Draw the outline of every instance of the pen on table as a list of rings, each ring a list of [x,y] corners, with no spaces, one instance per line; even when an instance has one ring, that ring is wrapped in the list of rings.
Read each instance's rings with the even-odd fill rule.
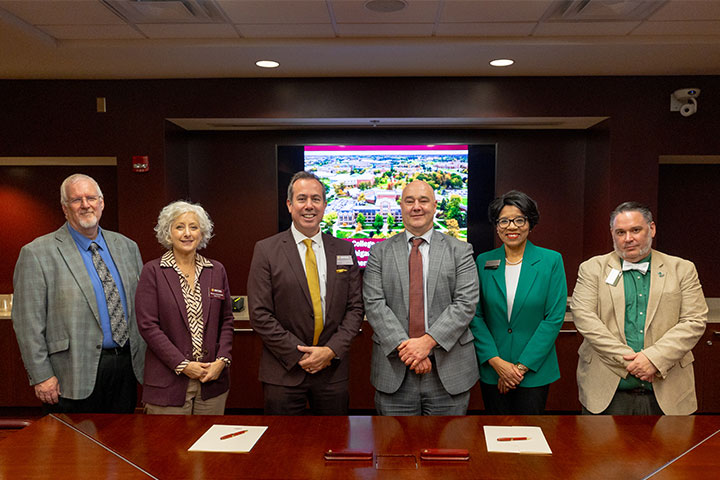
[[[512,441],[519,441],[530,440],[530,437],[501,437],[497,438],[497,441],[503,442]]]
[[[224,435],[220,437],[220,440],[224,440],[238,436],[247,432],[247,430],[241,430],[236,432]]]

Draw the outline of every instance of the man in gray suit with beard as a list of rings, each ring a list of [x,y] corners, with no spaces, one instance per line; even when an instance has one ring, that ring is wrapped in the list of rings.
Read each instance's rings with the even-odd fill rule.
[[[137,382],[142,383],[145,345],[138,332],[134,308],[135,291],[142,266],[142,260],[136,243],[120,234],[101,229],[99,223],[104,207],[103,195],[96,181],[87,175],[73,174],[61,184],[61,205],[67,221],[59,230],[36,239],[22,248],[14,271],[14,298],[12,318],[18,342],[31,385],[47,412],[132,413],[136,406]]]
[[[479,378],[477,361],[474,355],[473,336],[468,327],[474,314],[478,298],[478,281],[471,245],[433,230],[433,225],[437,202],[432,188],[424,181],[412,181],[402,192],[401,207],[405,231],[375,245],[371,250],[364,276],[363,293],[367,318],[374,330],[371,372],[371,382],[376,389],[375,400],[376,410],[382,415],[464,415],[467,410],[471,388]]]

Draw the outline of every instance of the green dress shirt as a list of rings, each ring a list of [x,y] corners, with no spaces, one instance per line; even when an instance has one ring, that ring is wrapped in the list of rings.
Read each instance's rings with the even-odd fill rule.
[[[635,270],[623,271],[623,277],[625,300],[625,333],[627,344],[636,352],[640,352],[644,346],[645,327],[650,286],[650,267],[645,274]],[[621,379],[618,388],[622,390],[629,390],[641,387],[652,391],[652,384],[641,380],[629,374],[626,379]],[[651,254],[636,263],[650,262]]]

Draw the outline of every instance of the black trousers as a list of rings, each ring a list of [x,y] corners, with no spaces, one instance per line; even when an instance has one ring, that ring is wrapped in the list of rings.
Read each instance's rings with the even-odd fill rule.
[[[496,384],[492,385],[480,382],[482,396],[486,414],[493,415],[540,415],[544,413],[549,389],[549,385],[525,388],[526,387],[518,387],[503,394],[500,393]]]
[[[617,390],[610,404],[604,411],[599,413],[599,415],[665,415],[660,407],[652,390],[646,390],[639,388],[632,390]],[[592,415],[583,405],[582,410],[583,415]]]
[[[100,359],[94,389],[88,398],[77,400],[60,397],[58,404],[53,405],[43,404],[45,413],[133,413],[137,403],[137,384],[132,367],[130,347],[128,342],[125,347],[113,349],[103,349]],[[61,393],[63,388],[61,383],[60,387]]]

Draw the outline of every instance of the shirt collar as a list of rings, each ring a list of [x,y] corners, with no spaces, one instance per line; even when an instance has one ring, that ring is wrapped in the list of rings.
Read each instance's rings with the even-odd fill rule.
[[[168,250],[161,258],[160,262],[160,266],[166,268],[174,268],[177,264],[172,250]],[[212,268],[212,263],[200,254],[196,252],[195,257],[195,262],[196,266]]]
[[[405,230],[406,240],[408,243],[413,238],[422,238],[429,246],[434,229],[432,228],[426,232],[422,235],[418,237],[407,230],[408,229]]]
[[[291,226],[291,232],[293,236],[294,242],[297,244],[301,243],[304,239],[309,238],[315,243],[320,246],[324,245],[323,244],[322,239],[322,232],[318,230],[318,233],[311,237],[306,236],[297,229],[293,223]]]
[[[102,230],[98,225],[98,233],[95,239],[90,239],[82,234],[76,230],[67,222],[67,225],[69,232],[79,249],[84,250],[89,250],[90,245],[94,242],[99,246],[101,250],[107,250],[107,245],[102,234]]]

